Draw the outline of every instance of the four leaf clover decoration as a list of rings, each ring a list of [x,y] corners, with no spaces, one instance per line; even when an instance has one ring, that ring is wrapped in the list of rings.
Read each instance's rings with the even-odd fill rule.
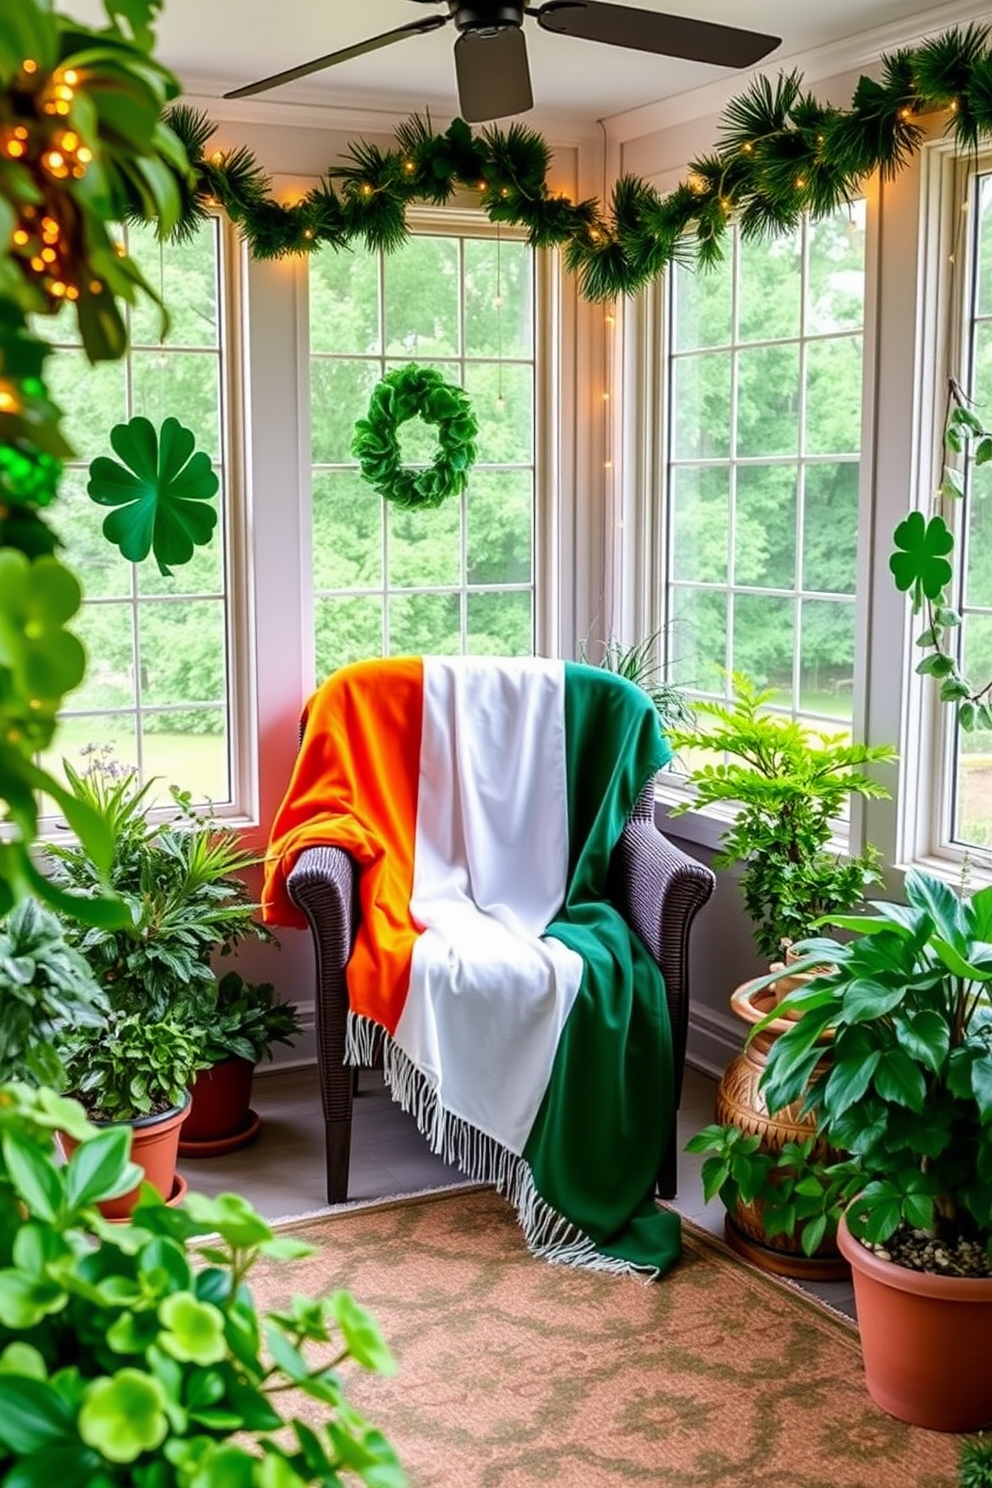
[[[914,610],[922,608],[924,599],[937,600],[952,577],[952,567],[946,556],[954,547],[953,537],[944,519],[938,515],[927,520],[921,511],[913,511],[896,527],[893,538],[897,551],[890,556],[889,565],[899,590],[911,593]]]
[[[174,417],[165,418],[159,435],[148,419],[138,416],[111,429],[110,442],[120,461],[101,455],[90,464],[87,492],[95,503],[116,508],[104,520],[103,533],[131,562],[139,562],[153,552],[161,574],[169,576],[170,566],[188,563],[196,547],[208,543],[219,518],[215,507],[205,504],[216,495],[220,484],[205,452],[194,452],[194,434]]]

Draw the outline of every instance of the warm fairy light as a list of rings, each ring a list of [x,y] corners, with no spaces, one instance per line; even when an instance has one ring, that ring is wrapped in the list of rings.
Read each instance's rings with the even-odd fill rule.
[[[35,73],[39,67],[37,63],[33,58],[28,58],[21,63],[22,71],[30,75]]]
[[[404,163],[404,170],[409,173],[413,172],[415,169],[415,163],[411,160],[406,160]]]
[[[26,153],[26,147],[23,142],[17,139],[9,139],[5,144],[5,151],[9,158],[16,159],[23,157]]]
[[[39,273],[44,272],[46,268],[45,262],[40,256],[36,255],[30,261],[30,265],[32,269]]]
[[[13,236],[13,243],[17,246],[25,246],[29,241],[29,234],[23,229],[19,228],[14,231]]]
[[[94,295],[100,295],[103,291],[103,287],[102,282],[96,279],[92,279],[89,283],[89,292]]]
[[[753,144],[749,141],[745,141],[742,146],[743,153],[750,154],[753,150]]]
[[[80,164],[84,166],[88,165],[93,160],[93,152],[88,146],[81,145],[76,152],[76,157]]]
[[[66,287],[66,298],[73,301],[78,300],[80,291],[75,285],[69,284]]]
[[[480,192],[484,192],[488,189],[487,184],[484,180],[478,182],[477,188]]]
[[[126,250],[123,244],[118,242],[114,246],[114,250],[117,256],[122,258],[126,256]]]
[[[304,229],[303,234],[304,238],[309,240],[314,238],[314,230],[308,227]]]
[[[371,195],[373,191],[373,187],[368,183],[363,183],[361,190],[362,194],[367,197]]]
[[[222,150],[217,149],[210,155],[210,161],[213,165],[218,166],[223,163],[224,157]]]
[[[610,470],[613,468],[613,464],[612,460],[605,460],[604,463],[604,470]]]
[[[805,177],[800,176],[796,178],[795,184],[796,188],[800,190],[804,189],[807,183]]]
[[[609,391],[604,391],[601,395],[603,402],[609,402],[611,398],[611,395]]]
[[[508,188],[504,186],[500,191],[500,196],[504,199],[508,197],[510,193]]]
[[[501,393],[495,398],[495,406],[498,411],[502,412],[505,407],[505,399]]]
[[[496,309],[501,308],[504,302],[502,295],[496,295],[493,300],[493,304]]]
[[[956,113],[959,108],[959,100],[955,98],[950,101],[949,110],[952,113]]]
[[[46,264],[54,264],[57,260],[57,254],[53,247],[44,247],[41,252],[41,257]]]
[[[589,234],[591,241],[596,242],[600,241],[600,236],[599,232],[595,229],[591,229]]]
[[[67,69],[62,75],[65,83],[71,87],[75,87],[79,80],[78,73],[73,69]]]
[[[62,132],[60,143],[63,150],[69,153],[75,153],[79,145],[79,137],[74,131],[69,130]]]
[[[20,402],[13,390],[6,386],[0,385],[0,413],[12,414],[20,410]]]
[[[910,120],[913,116],[913,109],[907,106],[900,110],[900,118],[905,121]]]
[[[63,179],[69,175],[69,169],[61,152],[55,149],[46,152],[42,157],[42,165],[57,179]]]
[[[67,290],[67,286],[63,281],[57,280],[53,280],[48,286],[49,291],[54,297],[59,298],[65,297]]]
[[[686,180],[690,190],[696,194],[703,194],[708,188],[708,184],[705,178],[699,172],[691,172]]]
[[[611,313],[607,313],[605,316],[605,324],[608,326],[613,326],[615,323],[615,316]]]
[[[26,142],[29,136],[27,128],[24,126],[15,126],[13,133],[15,138]]]

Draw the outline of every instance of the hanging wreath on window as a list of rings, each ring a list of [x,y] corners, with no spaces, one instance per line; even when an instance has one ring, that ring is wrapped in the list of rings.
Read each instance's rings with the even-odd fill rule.
[[[387,374],[373,389],[367,415],[356,422],[352,451],[359,461],[362,475],[382,497],[404,508],[435,508],[450,496],[461,494],[476,456],[477,422],[464,389],[446,382],[437,370],[412,363]],[[417,415],[437,427],[438,449],[433,461],[425,468],[407,467],[402,462],[397,430],[402,423]]]

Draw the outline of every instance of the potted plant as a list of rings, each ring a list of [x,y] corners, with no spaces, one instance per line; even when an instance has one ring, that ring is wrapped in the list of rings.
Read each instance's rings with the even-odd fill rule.
[[[176,1173],[179,1133],[190,1109],[189,1087],[203,1060],[201,1036],[174,1016],[151,1022],[139,1013],[111,1011],[100,1025],[83,1029],[69,1027],[58,1033],[56,1043],[64,1066],[66,1087],[96,1123],[128,1124],[132,1132],[131,1153],[145,1178],[166,1201],[177,1201],[185,1190]],[[139,1199],[138,1185],[109,1202],[104,1212],[108,1218],[125,1218]],[[70,1151],[74,1145],[71,1134],[65,1141]]]
[[[716,866],[740,865],[740,886],[758,950],[779,974],[795,940],[808,935],[821,916],[847,911],[862,902],[866,888],[879,880],[877,850],[870,846],[856,856],[845,856],[831,846],[836,824],[851,796],[882,797],[888,793],[863,767],[895,758],[893,748],[852,743],[843,735],[809,729],[798,720],[768,711],[775,691],[757,688],[744,674],[733,673],[731,702],[697,701],[697,726],[672,734],[673,747],[723,756],[689,772],[696,799],[671,809],[676,816],[694,806],[732,806],[738,809],[723,835]],[[812,1138],[817,1162],[832,1165],[843,1155],[817,1139],[815,1121],[794,1102],[781,1109],[769,1105],[760,1086],[769,1049],[791,1020],[788,1003],[774,1020],[766,1016],[793,983],[786,976],[743,982],[730,997],[731,1010],[751,1028],[762,1028],[726,1070],[717,1088],[716,1115],[723,1132],[712,1155],[732,1139],[732,1132],[760,1138],[760,1151],[771,1158],[780,1184],[784,1178],[776,1160],[788,1145],[793,1151]],[[727,1241],[759,1265],[799,1276],[838,1277],[847,1271],[832,1240],[833,1224],[827,1223],[814,1257],[807,1258],[803,1243],[816,1231],[807,1227],[766,1229],[761,1220],[764,1207],[744,1200],[738,1187],[728,1189],[735,1199],[728,1210]],[[817,1177],[803,1169],[792,1180],[816,1186]],[[817,1045],[821,1057],[827,1051],[825,1036]]]
[[[202,1032],[202,1057],[204,1062],[191,1087],[192,1105],[180,1137],[180,1156],[209,1157],[233,1150],[249,1143],[259,1130],[260,1120],[250,1107],[254,1070],[259,1061],[272,1058],[272,1045],[277,1042],[289,1045],[303,1032],[296,1008],[277,999],[272,983],[246,983],[237,971],[229,971],[216,982],[216,998]]]
[[[95,1207],[133,1185],[126,1128],[115,1126],[95,1131],[78,1105],[49,1090],[8,1083],[0,1094],[0,1481],[29,1487],[57,1481],[117,1488],[170,1488],[365,1483],[371,1488],[404,1488],[406,1479],[388,1442],[345,1399],[340,1367],[345,1361],[388,1374],[395,1366],[372,1317],[341,1289],[313,1299],[297,1295],[284,1311],[259,1316],[249,1285],[251,1269],[261,1254],[290,1260],[313,1252],[294,1237],[280,1236],[238,1195],[189,1196],[182,1207],[169,1209],[147,1190],[128,1227],[107,1225]],[[53,1130],[72,1131],[80,1143],[64,1166],[54,1158]],[[318,1403],[324,1420],[307,1424],[293,1410],[301,1394]]]
[[[786,999],[802,1016],[780,1035],[769,1055],[762,1089],[771,1109],[799,1100],[813,1113],[822,1136],[851,1154],[860,1171],[859,1190],[838,1227],[839,1245],[852,1266],[869,1393],[884,1409],[901,1418],[933,1429],[967,1431],[992,1423],[992,894],[992,886],[963,898],[933,875],[911,870],[905,881],[906,904],[875,902],[873,916],[833,916],[831,922],[854,937],[848,942],[816,937],[800,945],[802,970],[828,966]],[[815,1038],[829,1028],[832,1038],[829,1068],[819,1059]]]

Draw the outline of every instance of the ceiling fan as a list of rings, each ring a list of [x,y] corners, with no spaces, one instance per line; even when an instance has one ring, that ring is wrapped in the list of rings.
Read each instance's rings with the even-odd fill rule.
[[[534,105],[523,28],[524,15],[535,18],[543,30],[620,47],[716,65],[740,68],[754,64],[780,43],[778,38],[733,27],[597,0],[550,0],[535,6],[524,0],[411,0],[420,4],[446,4],[449,13],[419,19],[226,93],[227,99],[251,96],[419,34],[430,32],[453,21],[459,34],[454,49],[460,112],[468,122],[485,121],[526,111]]]

